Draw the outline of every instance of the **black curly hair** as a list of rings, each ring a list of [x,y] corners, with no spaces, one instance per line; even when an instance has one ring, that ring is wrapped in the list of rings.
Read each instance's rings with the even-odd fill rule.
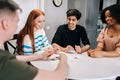
[[[78,21],[80,19],[82,15],[81,12],[76,9],[70,9],[66,12],[67,16],[67,17],[74,16],[77,18]]]
[[[108,9],[110,11],[111,17],[115,19],[118,24],[120,24],[120,5],[116,4],[115,4],[113,5],[112,5],[108,7],[107,7],[102,11],[101,15],[101,19],[103,23],[106,23],[105,18],[105,13]]]

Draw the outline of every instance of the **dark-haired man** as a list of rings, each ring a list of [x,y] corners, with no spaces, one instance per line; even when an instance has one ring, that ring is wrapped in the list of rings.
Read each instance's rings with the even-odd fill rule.
[[[76,49],[74,50],[78,53],[81,53],[86,51],[90,48],[90,44],[88,38],[84,27],[79,25],[77,25],[81,17],[81,12],[80,12],[76,9],[70,9],[66,12],[67,16],[67,24],[61,25],[59,26],[53,38],[52,43],[53,47],[59,48],[59,49],[63,51],[68,52],[71,50]],[[82,48],[80,42],[81,40],[84,45]]]

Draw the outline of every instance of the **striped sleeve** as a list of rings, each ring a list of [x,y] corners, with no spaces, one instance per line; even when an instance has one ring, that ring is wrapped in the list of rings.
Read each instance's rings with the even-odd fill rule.
[[[39,48],[42,48],[50,45],[50,44],[46,35],[44,29],[40,29],[42,30],[38,30],[35,34],[35,44],[38,46],[42,46]]]
[[[43,36],[43,41],[44,47],[51,45],[50,44],[46,35]]]
[[[40,35],[38,36],[33,40],[35,40],[35,44],[36,52],[41,51],[42,48],[50,45],[48,40],[46,36],[44,35]]]
[[[42,29],[43,30],[39,30],[34,33],[34,37],[35,35],[34,39],[35,43],[34,41],[35,47],[35,51],[36,53],[41,51],[41,49],[50,45],[47,37],[45,34],[44,30]],[[33,52],[30,38],[27,34],[24,39],[23,50],[24,50],[24,54],[33,54]]]

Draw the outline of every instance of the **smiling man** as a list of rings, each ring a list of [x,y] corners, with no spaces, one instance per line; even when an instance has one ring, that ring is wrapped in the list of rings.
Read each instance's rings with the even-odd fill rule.
[[[76,9],[70,9],[66,12],[67,16],[67,24],[61,25],[59,26],[53,38],[52,43],[53,47],[59,48],[61,51],[68,52],[75,49],[75,50],[77,53],[81,53],[86,51],[90,48],[90,44],[88,38],[84,27],[80,25],[77,25],[81,17],[81,12],[80,12]],[[80,42],[81,40],[84,46],[82,48]]]

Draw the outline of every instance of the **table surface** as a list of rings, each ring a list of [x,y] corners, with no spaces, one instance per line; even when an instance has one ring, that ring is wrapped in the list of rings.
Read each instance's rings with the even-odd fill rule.
[[[82,54],[71,53],[67,53],[69,54],[66,53],[68,59],[68,78],[72,79],[87,80],[101,80],[105,79],[109,80],[107,79],[111,80],[117,76],[120,75],[120,58],[92,58],[88,56],[86,52]],[[59,60],[49,60],[45,61],[32,61],[31,64],[40,69],[49,70],[51,71],[55,69],[57,66],[59,62]]]

